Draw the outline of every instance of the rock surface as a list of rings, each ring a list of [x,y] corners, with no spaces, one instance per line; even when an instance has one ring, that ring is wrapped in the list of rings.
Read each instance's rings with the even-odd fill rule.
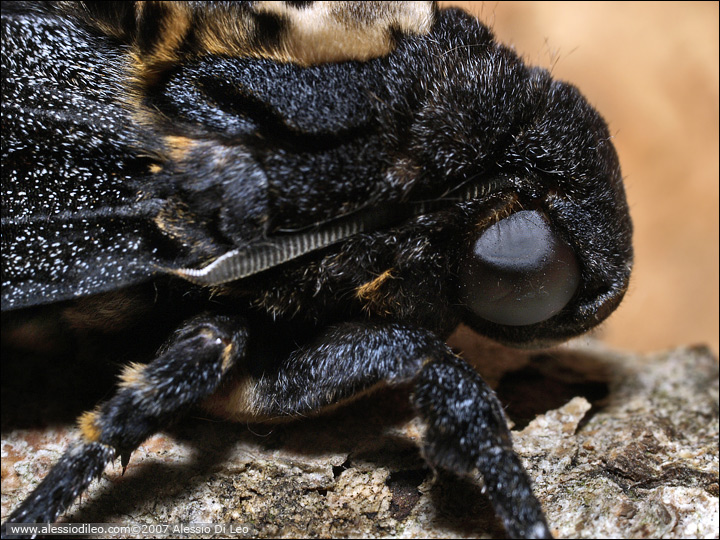
[[[379,391],[329,415],[278,425],[245,426],[222,423],[196,415],[167,432],[150,438],[134,455],[124,476],[120,465],[112,466],[64,516],[62,521],[99,523],[189,523],[226,524],[226,530],[214,537],[499,537],[505,533],[483,494],[480,478],[455,478],[428,470],[419,451],[423,429],[408,405],[409,388]],[[595,342],[581,341],[548,352],[518,352],[492,345],[462,327],[450,340],[497,390],[514,426],[514,445],[525,464],[557,538],[718,538],[718,362],[705,347],[688,347],[646,356],[610,351]],[[20,420],[28,404],[50,399],[39,394],[22,399],[3,388],[2,491],[2,520],[38,482],[60,456],[74,430],[68,419],[78,414],[74,399],[65,416],[54,410],[52,425],[43,429]],[[160,530],[153,537],[175,537]],[[185,537],[207,537],[199,530]]]

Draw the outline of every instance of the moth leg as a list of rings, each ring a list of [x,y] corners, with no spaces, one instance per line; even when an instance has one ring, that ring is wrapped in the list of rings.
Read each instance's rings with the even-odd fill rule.
[[[477,372],[455,355],[443,341],[425,329],[394,323],[346,323],[328,331],[312,344],[294,352],[275,370],[265,372],[254,380],[239,382],[234,390],[214,395],[205,405],[216,413],[231,417],[255,420],[285,416],[305,415],[350,398],[382,382],[392,384],[415,381],[413,403],[428,427],[424,452],[431,465],[464,474],[477,467],[483,475],[488,494],[497,513],[503,520],[511,538],[551,538],[540,504],[532,493],[530,481],[512,447],[511,439],[501,404]]]
[[[211,396],[203,405],[208,411],[235,421],[262,421],[290,417],[303,417],[350,399],[381,383],[392,385],[410,381],[419,371],[424,359],[446,349],[446,345],[426,330],[399,324],[382,324],[349,322],[328,329],[310,344],[294,350],[258,373],[246,373],[228,386]],[[259,360],[249,355],[247,363],[251,365],[258,364]]]
[[[179,415],[214,391],[233,364],[244,355],[247,339],[247,332],[243,321],[223,316],[201,315],[185,322],[163,346],[154,360],[147,365],[133,364],[125,371],[117,394],[94,411],[86,413],[80,417],[80,440],[72,444],[39,485],[9,516],[3,526],[3,537],[7,523],[53,522],[93,480],[101,475],[106,465],[117,455],[121,456],[123,467],[127,465],[130,454],[148,437],[172,423]]]
[[[533,493],[529,479],[512,447],[511,436],[506,424],[502,406],[493,392],[475,370],[454,355],[446,355],[424,366],[415,383],[414,404],[428,426],[424,451],[426,459],[435,466],[460,474],[466,473],[477,467],[484,479],[486,492],[497,514],[503,521],[509,538],[552,538],[540,504]]]

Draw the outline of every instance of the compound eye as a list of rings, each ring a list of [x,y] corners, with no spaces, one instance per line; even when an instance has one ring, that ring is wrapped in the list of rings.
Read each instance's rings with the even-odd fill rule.
[[[484,231],[474,244],[461,272],[461,297],[466,305],[481,318],[495,323],[512,326],[531,325],[548,319],[565,307],[576,291],[580,282],[580,272],[576,257],[571,248],[552,231],[547,220],[538,211],[520,211],[494,224]]]

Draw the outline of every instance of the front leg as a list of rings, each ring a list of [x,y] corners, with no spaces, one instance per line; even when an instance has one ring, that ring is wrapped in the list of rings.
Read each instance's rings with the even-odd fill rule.
[[[424,450],[425,457],[432,464],[459,474],[466,473],[477,467],[483,476],[487,495],[511,538],[552,538],[541,507],[532,491],[529,479],[512,447],[511,435],[506,423],[502,407],[495,394],[476,371],[458,357],[446,355],[424,367],[415,381],[414,404],[428,426]]]
[[[94,411],[83,414],[79,419],[80,437],[64,454],[34,491],[8,517],[2,532],[5,537],[7,523],[53,522],[93,480],[101,475],[105,467],[117,454],[125,467],[131,454],[146,438],[170,425],[180,415],[213,392],[236,361],[244,356],[248,334],[243,320],[217,315],[202,315],[189,320],[175,332],[150,364],[133,364],[124,372],[117,394]]]
[[[474,370],[454,354],[445,343],[428,330],[398,323],[345,323],[326,331],[310,344],[294,352],[283,361],[255,376],[245,372],[236,383],[213,396],[205,405],[214,412],[234,419],[257,420],[307,415],[351,398],[381,383],[393,384],[415,381],[413,403],[427,426],[424,454],[430,465],[463,474],[477,467],[483,476],[489,498],[512,538],[551,538],[540,504],[533,494],[530,482],[512,446],[502,407],[494,393]],[[250,365],[259,360],[248,357]]]

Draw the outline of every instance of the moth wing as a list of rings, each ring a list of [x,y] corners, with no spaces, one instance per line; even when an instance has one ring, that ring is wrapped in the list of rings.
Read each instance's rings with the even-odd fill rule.
[[[428,32],[436,9],[432,2],[365,2],[141,3],[110,2],[106,3],[61,3],[51,6],[13,8],[3,14],[3,72],[8,74],[3,86],[2,310],[25,307],[108,291],[145,281],[166,266],[188,267],[218,256],[223,251],[194,227],[186,206],[150,189],[156,160],[156,118],[147,122],[138,112],[144,96],[158,81],[160,75],[186,62],[207,57],[256,58],[303,66],[349,60],[365,60],[391,52],[395,32],[419,34]],[[239,240],[256,238],[263,234],[262,223],[248,219]],[[303,209],[286,213],[291,225]],[[238,178],[239,185],[249,185],[251,175]],[[174,118],[164,117],[164,129]],[[326,219],[310,215],[309,222]]]

